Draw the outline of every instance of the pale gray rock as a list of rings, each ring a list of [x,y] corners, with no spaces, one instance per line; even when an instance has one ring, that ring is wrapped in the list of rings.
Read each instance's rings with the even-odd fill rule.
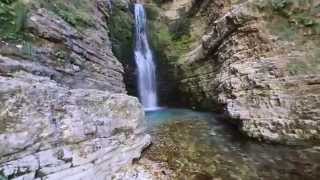
[[[141,152],[150,142],[150,137],[144,133],[144,113],[137,99],[123,94],[112,94],[105,91],[77,89],[70,89],[60,86],[50,79],[23,73],[16,73],[14,77],[0,77],[0,97],[1,101],[0,112],[0,119],[1,123],[0,134],[0,170],[5,176],[23,179],[41,178],[46,179],[92,179],[108,179],[123,166],[130,165],[133,159],[139,158]]]
[[[126,93],[125,86],[123,82],[123,73],[124,73],[122,65],[114,56],[111,49],[111,43],[108,37],[108,29],[106,25],[106,18],[103,12],[98,9],[93,9],[93,14],[91,15],[95,22],[95,25],[80,32],[62,19],[62,18],[46,9],[41,8],[36,10],[31,11],[30,16],[27,20],[26,24],[26,28],[36,36],[43,39],[44,43],[32,44],[29,54],[30,57],[24,59],[34,63],[39,64],[56,73],[50,75],[50,77],[62,84],[64,84],[72,88],[93,89],[99,89],[117,93]],[[39,75],[48,75],[28,70],[30,72]]]
[[[91,17],[93,24],[80,30],[63,20],[64,19],[48,9],[30,7],[25,26],[25,32],[34,39],[29,42],[10,42],[0,41],[0,179],[4,176],[10,179],[25,180],[38,179],[58,179],[99,179],[107,180],[122,167],[130,167],[133,160],[139,158],[143,149],[150,144],[150,136],[145,133],[144,113],[140,104],[136,98],[127,96],[123,79],[123,66],[113,55],[108,34],[107,20],[109,12],[107,1],[89,1],[90,9],[87,15]]]
[[[167,180],[176,179],[175,175],[174,175],[173,171],[169,170],[167,166],[163,163],[155,162],[149,160],[145,158],[142,158],[139,162],[131,166],[128,166],[121,169],[111,177],[114,180]]]
[[[265,23],[262,17],[252,5],[252,0],[234,6],[227,11],[212,19],[213,23],[208,27],[208,31],[202,38],[199,47],[187,54],[184,60],[179,65],[180,91],[187,96],[186,100],[193,106],[227,113],[229,121],[236,124],[242,132],[248,136],[262,140],[290,144],[319,143],[320,137],[320,101],[319,97],[320,83],[320,78],[319,74],[289,76],[287,65],[290,61],[304,58],[308,51],[291,50],[288,42],[280,42],[265,30]],[[212,11],[219,12],[219,6],[213,7]],[[281,53],[280,49],[286,49],[287,54]]]

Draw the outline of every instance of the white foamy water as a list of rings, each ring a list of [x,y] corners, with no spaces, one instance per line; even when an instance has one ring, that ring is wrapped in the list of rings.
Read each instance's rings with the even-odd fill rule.
[[[146,111],[147,110],[154,110],[159,108],[157,104],[156,75],[156,67],[154,61],[153,56],[148,40],[146,28],[147,24],[146,23],[146,14],[144,8],[142,4],[135,4],[135,24],[136,30],[135,34],[136,38],[135,50],[134,55],[135,53],[135,61],[137,66],[138,72],[138,87],[140,100]]]

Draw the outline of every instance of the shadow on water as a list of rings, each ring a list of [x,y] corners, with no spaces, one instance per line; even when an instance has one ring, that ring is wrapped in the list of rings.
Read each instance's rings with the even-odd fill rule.
[[[227,179],[288,179],[292,180],[297,179],[319,179],[320,175],[320,147],[297,147],[265,144],[250,140],[244,137],[237,131],[235,127],[231,127],[218,119],[217,115],[210,113],[200,112],[184,109],[162,109],[159,111],[147,112],[146,116],[148,124],[148,130],[153,139],[153,145],[146,151],[145,156],[149,159],[156,161],[166,162],[176,175],[178,179],[210,179],[214,178]]]

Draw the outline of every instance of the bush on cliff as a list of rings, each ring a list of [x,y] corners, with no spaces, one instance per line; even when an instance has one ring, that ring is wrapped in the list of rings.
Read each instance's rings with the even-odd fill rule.
[[[20,0],[1,0],[0,3],[0,38],[3,39],[18,39],[22,38],[23,34],[22,32],[27,14],[27,9],[25,4]]]
[[[130,13],[118,7],[114,6],[112,10],[112,13],[108,21],[108,25],[110,32],[110,36],[112,43],[112,49],[115,55],[119,60],[125,64],[131,64],[133,60],[134,38],[134,20]]]
[[[50,10],[57,14],[67,22],[73,26],[80,30],[89,26],[94,26],[94,21],[93,23],[89,13],[90,9],[90,0],[71,0],[67,1],[63,0],[39,0],[39,2],[40,6]]]

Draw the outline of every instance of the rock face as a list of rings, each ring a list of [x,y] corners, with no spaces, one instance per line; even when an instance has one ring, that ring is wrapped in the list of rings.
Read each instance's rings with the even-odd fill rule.
[[[320,95],[320,76],[316,73],[290,75],[288,66],[295,60],[303,58],[312,51],[297,48],[294,42],[282,41],[271,33],[262,13],[255,8],[254,1],[248,1],[228,8],[227,2],[223,5],[216,2],[206,6],[212,12],[220,12],[220,14],[210,17],[206,15],[205,22],[209,22],[207,33],[203,36],[199,46],[182,58],[178,65],[180,82],[180,91],[186,96],[185,100],[194,106],[217,111],[224,111],[230,117],[230,121],[238,125],[240,130],[249,136],[262,140],[292,144],[307,142],[319,142],[320,138]],[[205,14],[210,11],[204,9]]]
[[[150,143],[150,137],[144,133],[143,123],[144,119],[144,114],[137,99],[120,94],[112,94],[98,90],[70,89],[59,86],[55,82],[48,79],[22,73],[14,77],[0,77],[1,90],[0,94],[1,104],[0,110],[1,114],[0,155],[0,171],[5,176],[10,178],[33,179],[37,178],[54,179],[92,179],[111,179],[112,175],[122,167],[131,163],[132,159],[138,158],[142,149]]]
[[[42,8],[34,10],[31,9],[28,17],[25,22],[26,30],[30,33],[33,40],[24,44],[18,44],[16,48],[13,43],[1,43],[0,53],[4,55],[11,56],[17,55],[24,56],[23,60],[17,62],[13,65],[8,62],[2,62],[3,71],[17,71],[22,68],[26,71],[37,75],[48,76],[60,83],[72,88],[96,89],[107,90],[111,92],[122,93],[126,92],[123,80],[123,67],[114,56],[111,50],[111,43],[108,37],[108,30],[106,24],[106,16],[101,12],[105,12],[97,8],[93,10],[91,15],[94,20],[95,24],[80,31],[63,20],[61,17],[46,9]],[[46,72],[41,72],[33,71],[27,68],[23,68],[25,66],[32,66],[35,68],[41,66],[47,68]],[[98,4],[94,0],[93,4],[99,7],[106,10],[102,3]]]
[[[136,98],[127,96],[123,80],[123,67],[114,56],[111,50],[111,43],[108,38],[108,29],[106,21],[109,15],[108,1],[90,1],[90,17],[94,19],[94,23],[89,27],[79,29],[66,22],[63,18],[44,8],[31,8],[25,23],[25,32],[33,39],[24,43],[4,40],[0,42],[0,162],[0,178],[5,177],[12,179],[109,179],[121,168],[130,166],[133,160],[140,157],[141,151],[150,144],[150,136],[144,133],[144,113],[140,104]]]

